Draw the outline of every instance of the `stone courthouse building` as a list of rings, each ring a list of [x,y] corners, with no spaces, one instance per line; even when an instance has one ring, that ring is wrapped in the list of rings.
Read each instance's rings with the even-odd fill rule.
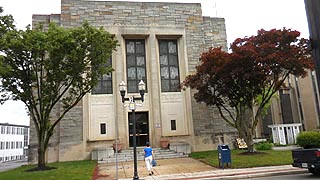
[[[59,124],[49,144],[47,156],[48,162],[90,159],[93,152],[100,148],[110,149],[117,138],[121,142],[123,150],[132,147],[132,114],[128,107],[124,107],[121,98],[118,86],[122,80],[127,84],[127,96],[139,96],[137,85],[141,79],[146,83],[145,103],[136,108],[137,146],[144,146],[146,142],[150,142],[153,147],[160,147],[160,140],[165,139],[169,140],[171,145],[180,144],[185,145],[190,151],[197,151],[217,149],[217,145],[223,143],[231,145],[237,136],[236,130],[227,125],[220,116],[218,111],[194,100],[191,90],[181,91],[178,86],[188,74],[194,73],[201,53],[209,48],[222,46],[227,51],[226,28],[224,18],[203,17],[200,3],[133,2],[113,1],[61,0],[61,14],[41,15],[33,15],[33,26],[38,23],[48,24],[54,22],[65,28],[80,27],[85,20],[95,27],[102,27],[113,35],[119,41],[119,46],[108,62],[116,70],[110,75],[105,75],[91,93],[87,94],[79,104],[71,110]],[[318,96],[313,76],[309,76],[306,80],[294,78],[288,79],[288,88],[279,92],[280,98],[274,99],[266,120],[257,127],[257,137],[271,136],[268,125],[273,124],[292,123],[296,124],[302,123],[306,129],[313,128],[319,125],[319,117]],[[31,121],[30,130],[30,138],[29,160],[33,162],[37,161],[37,137]]]
[[[142,79],[146,84],[145,100],[142,106],[137,108],[136,112],[137,146],[144,146],[147,141],[154,147],[160,147],[160,139],[167,138],[171,144],[178,143],[186,144],[193,151],[216,149],[219,143],[229,143],[235,134],[235,130],[231,128],[220,118],[218,112],[212,112],[203,104],[196,103],[191,94],[190,90],[183,91],[178,88],[179,83],[183,81],[187,75],[195,71],[195,67],[198,63],[201,52],[211,47],[221,46],[226,50],[227,46],[225,20],[221,18],[203,17],[200,3],[133,2],[118,1],[95,1],[61,0],[61,14],[41,15],[33,15],[33,24],[54,22],[65,28],[79,27],[85,21],[96,27],[102,27],[115,36],[119,43],[119,46],[110,59],[110,63],[115,70],[110,76],[104,76],[100,83],[96,86],[90,94],[86,95],[80,103],[67,114],[57,127],[56,131],[50,142],[47,155],[48,162],[73,160],[90,159],[91,154],[96,148],[111,147],[117,137],[122,144],[123,149],[132,147],[132,132],[131,111],[122,104],[118,86],[122,80],[127,84],[127,96],[139,96],[137,84]],[[37,155],[35,130],[31,128],[30,152],[31,156],[31,161],[35,161]]]

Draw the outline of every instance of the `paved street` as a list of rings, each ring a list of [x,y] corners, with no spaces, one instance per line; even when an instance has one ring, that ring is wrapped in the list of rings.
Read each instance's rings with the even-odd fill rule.
[[[320,179],[319,175],[318,177],[313,175],[310,173],[305,173],[301,174],[287,175],[276,176],[264,177],[258,178],[254,178],[250,180],[317,180],[315,179],[319,180]]]

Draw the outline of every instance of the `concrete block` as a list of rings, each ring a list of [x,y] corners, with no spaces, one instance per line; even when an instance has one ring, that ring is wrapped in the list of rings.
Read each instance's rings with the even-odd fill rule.
[[[174,143],[170,143],[170,150],[173,150],[178,153],[189,154],[191,153],[191,147],[188,143],[182,142],[178,142]]]
[[[91,156],[91,160],[101,160],[105,158],[109,158],[107,157],[115,155],[114,154],[114,152],[112,148],[111,147],[109,148],[96,148],[92,150]]]

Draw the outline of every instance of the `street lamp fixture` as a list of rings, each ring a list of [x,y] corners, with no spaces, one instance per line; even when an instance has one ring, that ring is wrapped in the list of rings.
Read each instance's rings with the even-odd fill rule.
[[[129,102],[128,106],[130,111],[131,110],[132,112],[133,132],[133,144],[134,162],[134,173],[133,180],[137,180],[139,179],[137,169],[137,162],[136,143],[136,120],[135,116],[136,104],[137,106],[136,100],[140,100],[142,102],[144,101],[145,85],[145,83],[141,80],[138,85],[139,93],[140,93],[140,97],[136,97],[132,96],[128,98],[125,97],[126,89],[126,85],[124,81],[122,81],[119,85],[120,94],[122,99],[122,103],[126,103],[124,102],[127,101]]]

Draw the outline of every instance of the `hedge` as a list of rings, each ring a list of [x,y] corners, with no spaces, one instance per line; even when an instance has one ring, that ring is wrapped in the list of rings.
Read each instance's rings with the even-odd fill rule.
[[[299,134],[297,138],[297,144],[302,147],[306,149],[311,148],[320,148],[320,132],[314,131],[307,131],[299,133]]]
[[[273,143],[265,142],[262,142],[258,143],[254,145],[256,150],[271,150],[273,146]]]

